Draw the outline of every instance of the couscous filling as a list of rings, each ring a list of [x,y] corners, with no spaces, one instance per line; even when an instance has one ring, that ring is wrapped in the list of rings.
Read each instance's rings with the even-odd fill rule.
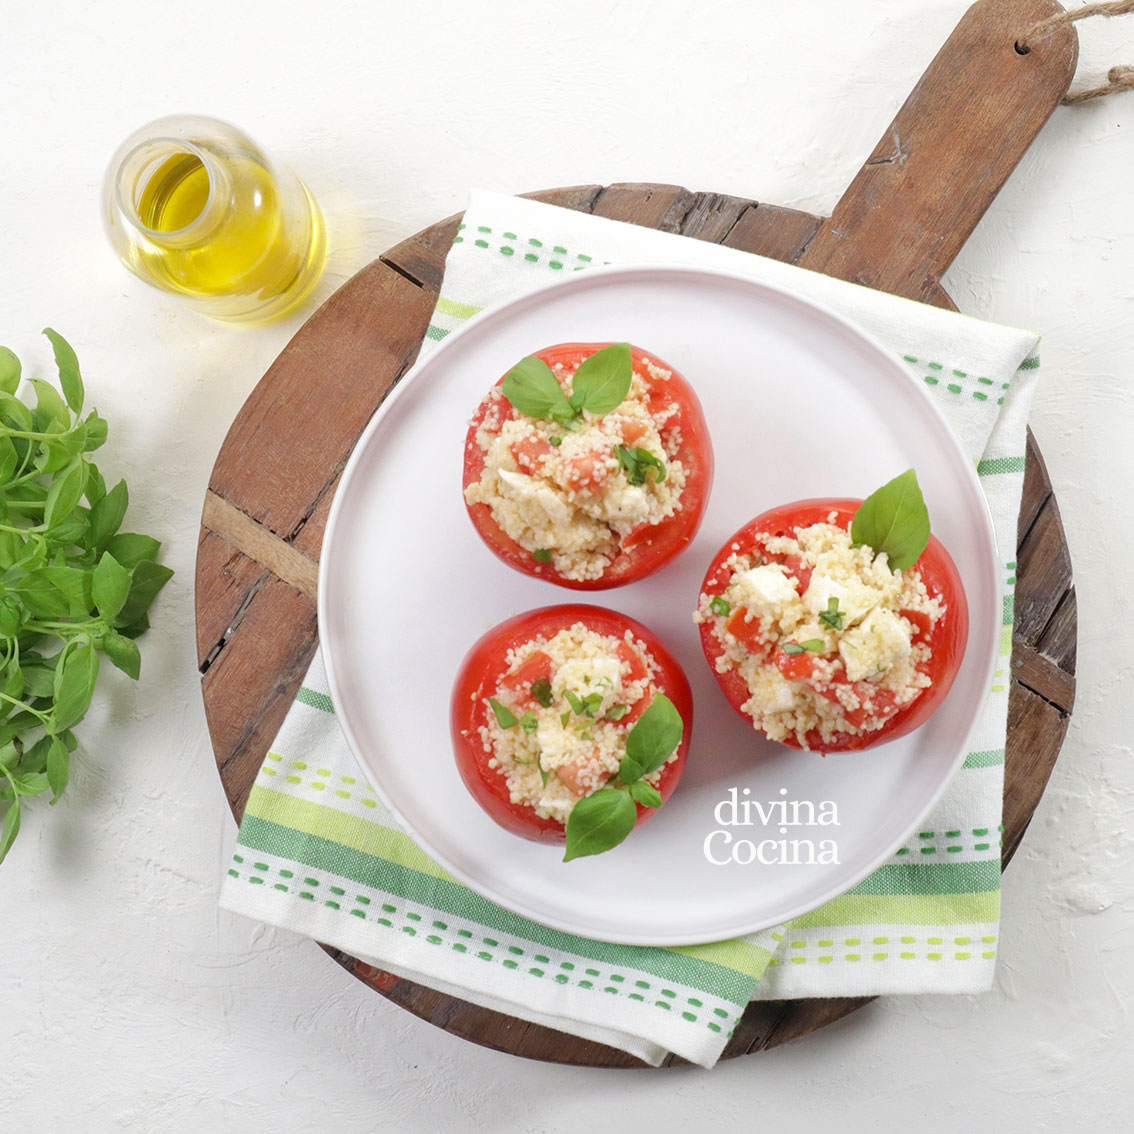
[[[464,490],[468,504],[484,503],[505,535],[540,562],[550,563],[563,578],[580,581],[599,578],[620,552],[631,549],[649,530],[679,511],[687,473],[677,455],[681,442],[678,405],[667,398],[650,395],[670,379],[672,373],[646,360],[647,382],[635,368],[625,397],[615,410],[597,415],[585,410],[566,426],[560,420],[530,416],[513,408],[499,385],[492,390],[473,442],[483,452],[483,469],[478,480]],[[576,361],[556,364],[551,369],[565,396],[572,395],[574,377],[584,356]]]
[[[854,546],[849,531],[835,524],[835,512],[825,522],[794,529],[794,534],[764,537],[756,549],[745,552],[736,544],[707,591],[701,594],[694,620],[710,627],[722,650],[715,663],[718,672],[738,671],[751,695],[741,708],[771,740],[793,738],[806,748],[809,739],[829,740],[839,734],[861,735],[877,731],[928,687],[933,630],[946,611],[943,602],[930,596],[917,569],[891,570],[887,555],[866,546]],[[719,594],[716,584],[728,580]]]
[[[579,800],[603,787],[619,771],[628,732],[656,695],[660,670],[647,649],[629,630],[620,638],[601,634],[578,622],[548,637],[535,637],[511,649],[507,656],[508,669],[499,680],[495,695],[485,699],[481,740],[490,766],[505,778],[512,802],[532,807],[537,815],[564,823]],[[655,787],[665,764],[643,778]]]

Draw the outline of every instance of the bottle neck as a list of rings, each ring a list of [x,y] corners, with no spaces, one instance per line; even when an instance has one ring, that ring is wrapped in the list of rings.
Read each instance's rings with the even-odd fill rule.
[[[156,137],[139,144],[125,156],[119,168],[116,193],[119,212],[124,221],[149,243],[159,249],[188,248],[205,242],[223,221],[230,206],[228,178],[223,166],[208,149],[177,137]]]

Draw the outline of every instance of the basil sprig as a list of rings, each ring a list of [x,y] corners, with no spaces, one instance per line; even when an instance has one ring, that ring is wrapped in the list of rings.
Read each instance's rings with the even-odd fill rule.
[[[578,801],[570,813],[566,826],[566,849],[563,861],[605,852],[622,842],[635,826],[637,815],[636,803],[650,807],[660,807],[661,799],[657,789],[642,781],[666,762],[680,743],[685,728],[681,717],[670,699],[659,692],[627,735],[626,749],[615,781]]]
[[[664,482],[666,475],[666,469],[662,460],[648,450],[640,447],[630,448],[618,444],[614,449],[615,456],[626,473],[629,484],[633,486],[641,486],[645,484],[648,470],[652,468],[655,472],[655,484]]]
[[[614,411],[629,393],[633,372],[629,343],[617,343],[598,351],[584,360],[575,371],[569,400],[564,394],[555,373],[548,364],[536,356],[527,356],[509,371],[502,384],[502,392],[515,409],[529,417],[554,420],[568,431],[577,429],[584,410],[598,417]]]
[[[891,571],[910,568],[926,549],[930,533],[929,515],[915,473],[911,467],[866,498],[853,517],[850,532],[854,546],[868,546],[877,554],[886,553]]]
[[[107,441],[107,423],[94,410],[84,414],[85,391],[75,351],[50,327],[44,332],[52,344],[60,388],[37,378],[28,379],[35,399],[18,395],[23,370],[16,355],[0,346],[0,821],[0,862],[19,834],[24,800],[50,791],[54,804],[68,785],[71,755],[78,744],[73,730],[84,717],[93,699],[102,655],[134,680],[140,675],[141,655],[136,640],[149,626],[147,609],[173,572],[155,561],[161,544],[150,536],[119,531],[127,510],[128,492],[124,480],[109,489],[90,455]]]

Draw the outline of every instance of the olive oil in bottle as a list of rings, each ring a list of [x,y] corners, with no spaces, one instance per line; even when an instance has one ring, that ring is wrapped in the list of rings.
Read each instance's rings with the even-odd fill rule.
[[[112,161],[104,192],[104,218],[111,241],[128,267],[150,284],[186,297],[205,313],[221,319],[252,321],[273,318],[290,310],[310,292],[322,269],[326,242],[321,214],[306,188],[293,173],[273,164],[251,140],[233,128],[213,119],[159,119],[127,141]]]

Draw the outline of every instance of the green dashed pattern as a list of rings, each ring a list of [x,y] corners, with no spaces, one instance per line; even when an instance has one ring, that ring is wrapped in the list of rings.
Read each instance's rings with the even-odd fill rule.
[[[541,979],[547,977],[562,985],[572,985],[590,991],[600,988],[604,992],[646,1003],[646,994],[665,997],[654,1004],[668,1011],[680,999],[682,1019],[720,1034],[726,1026],[730,1034],[741,1012],[714,1005],[711,1019],[707,1016],[704,1000],[639,977],[629,982],[628,974],[607,968],[586,967],[580,974],[574,962],[559,962],[557,972],[549,974],[550,956],[514,945],[502,946],[497,938],[484,934],[479,927],[458,926],[451,920],[440,920],[411,908],[408,902],[402,903],[357,893],[351,899],[344,888],[325,878],[305,877],[298,895],[302,900],[321,901],[324,906],[415,937],[428,917],[428,927],[441,932],[420,934],[424,941]],[[228,875],[252,885],[271,884],[273,889],[288,894],[293,888],[285,881],[276,882],[273,878],[292,879],[292,871],[257,861],[248,868],[242,855],[235,854]],[[314,893],[322,887],[333,898]]]

